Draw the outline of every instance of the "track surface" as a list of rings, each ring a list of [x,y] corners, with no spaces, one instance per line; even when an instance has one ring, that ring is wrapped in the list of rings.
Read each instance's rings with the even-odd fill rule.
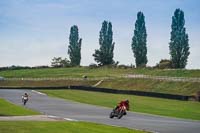
[[[35,91],[27,90],[9,90],[1,89],[0,92],[0,97],[6,99],[11,102],[20,105],[22,105],[21,100],[21,95],[25,93],[26,92],[31,96],[26,106],[32,109],[48,115],[59,116],[57,117],[67,118],[67,120],[77,120],[93,122],[111,125],[113,125],[131,128],[144,130],[163,133],[198,133],[200,130],[200,121],[196,121],[181,119],[170,118],[144,114],[128,112],[126,117],[125,116],[120,119],[115,119],[117,118],[111,119],[109,117],[109,113],[110,113],[112,109],[103,107],[96,106],[85,104],[69,101],[57,98],[48,97],[48,96],[37,93]]]

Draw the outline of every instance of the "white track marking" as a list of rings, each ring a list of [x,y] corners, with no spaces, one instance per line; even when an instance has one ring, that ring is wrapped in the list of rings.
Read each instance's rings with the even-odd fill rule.
[[[57,119],[61,118],[61,117],[50,115],[47,116],[50,118]],[[74,119],[69,118],[63,118],[64,120],[71,121],[79,121]]]
[[[59,118],[57,116],[49,115],[46,117],[53,118]]]
[[[69,118],[64,118],[64,120],[71,121],[79,121],[74,119]]]
[[[38,91],[33,90],[31,91],[41,95],[47,95],[44,93],[42,93]]]

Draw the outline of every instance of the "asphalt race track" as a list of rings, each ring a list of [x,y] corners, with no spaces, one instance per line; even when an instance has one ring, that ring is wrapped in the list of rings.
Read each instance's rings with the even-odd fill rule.
[[[112,109],[110,108],[96,106],[85,104],[75,102],[56,98],[49,97],[45,95],[37,93],[37,92],[29,90],[11,90],[1,89],[0,92],[0,97],[6,99],[11,102],[22,106],[21,97],[26,91],[31,97],[26,106],[31,109],[36,110],[45,114],[50,115],[66,118],[67,120],[71,120],[86,121],[106,124],[137,129],[145,130],[150,131],[162,133],[196,133],[200,132],[200,121],[196,121],[181,119],[170,118],[144,114],[140,113],[136,113],[128,112],[127,115],[118,120],[117,118],[111,119],[110,120],[109,115]]]

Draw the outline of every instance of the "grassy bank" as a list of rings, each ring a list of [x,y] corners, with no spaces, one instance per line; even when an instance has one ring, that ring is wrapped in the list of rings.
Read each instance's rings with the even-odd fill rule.
[[[84,91],[64,90],[59,90],[55,91],[49,90],[45,90],[41,92],[44,92],[48,94],[48,95],[62,98],[84,103],[103,106],[109,107],[113,108],[118,102],[124,99],[129,99],[130,101],[130,109],[131,111],[140,112],[159,115],[174,117],[181,118],[200,120],[200,111],[199,113],[200,107],[200,103],[196,102],[188,101],[181,101],[164,99],[147,97],[137,96],[128,95],[110,94],[104,93],[90,92]]]
[[[106,125],[92,123],[84,122],[37,122],[25,121],[27,122],[19,121],[11,121],[13,122],[0,121],[0,132],[3,133],[12,133],[10,132],[19,133],[146,133],[143,131],[138,131],[125,128],[108,126]]]
[[[156,76],[163,76],[182,77],[200,77],[200,70],[170,70],[150,69],[133,69],[127,68],[129,69],[112,68],[108,68],[104,67],[100,68],[96,68],[92,69],[87,67],[77,67],[73,68],[50,68],[32,69],[12,70],[8,70],[0,71],[0,76],[2,76],[8,78],[14,78],[12,77],[21,78],[30,77],[34,78],[41,77],[77,77],[81,78],[84,75],[86,75],[91,78],[96,77],[117,77],[121,75],[128,74],[142,74]]]
[[[0,116],[15,116],[30,115],[35,115],[39,114],[39,113],[28,109],[20,106],[15,105],[9,102],[4,100],[5,99],[0,99]]]
[[[120,74],[129,73],[130,70],[120,69],[111,69],[107,68],[93,69],[81,67],[75,67],[73,68],[55,68],[31,69],[13,70],[0,71],[0,76],[6,77],[9,78],[18,77],[16,78],[27,77],[31,77],[35,78],[40,77],[65,77],[78,78],[82,78],[83,75],[86,75],[91,78],[96,77],[112,77],[117,76]]]
[[[172,94],[189,95],[195,95],[196,93],[196,92],[200,91],[200,82],[182,82],[164,81],[148,79],[124,79],[120,78],[122,79],[108,80],[106,80],[101,83],[98,87],[119,89],[130,90],[135,90],[151,92],[155,92]]]
[[[80,85],[87,86],[91,86],[97,83],[99,81],[91,80],[93,81],[85,80],[86,81],[82,80],[79,81],[75,80],[54,80],[56,81],[51,80],[37,81],[32,81],[18,80],[20,81],[16,80],[3,80],[5,81],[0,81],[0,86],[12,86],[10,87],[14,86],[27,87],[35,87],[39,86],[40,87],[45,86],[49,87],[54,86],[62,86],[75,85],[79,86]]]
[[[164,81],[148,79],[133,79],[119,78],[115,78],[117,79],[109,80],[105,80],[98,85],[97,87],[109,88],[118,89],[131,90],[135,90],[151,92],[155,92],[172,94],[189,95],[195,95],[196,92],[200,91],[200,82],[182,82]],[[73,85],[80,86],[78,85],[85,86],[91,86],[95,85],[98,81],[83,80],[77,81],[69,80],[45,81],[26,81],[22,80],[18,81],[8,81],[4,80],[6,81],[0,81],[0,86],[10,86],[33,87],[40,87],[44,86],[48,87],[63,86]]]

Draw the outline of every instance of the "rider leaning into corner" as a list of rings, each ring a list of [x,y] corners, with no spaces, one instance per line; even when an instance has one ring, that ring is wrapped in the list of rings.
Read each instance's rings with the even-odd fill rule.
[[[114,110],[116,110],[121,107],[125,106],[127,111],[128,109],[129,111],[129,100],[126,100],[122,101],[119,103],[118,104]],[[126,110],[124,114],[125,116],[126,114]]]

